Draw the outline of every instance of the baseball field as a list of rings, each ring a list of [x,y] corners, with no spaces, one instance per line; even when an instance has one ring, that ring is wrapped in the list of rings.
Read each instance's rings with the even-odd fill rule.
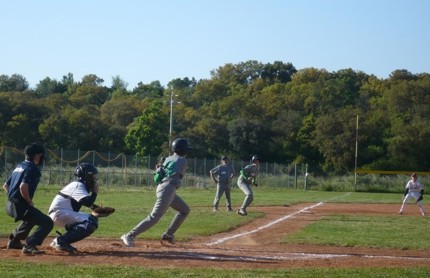
[[[163,246],[159,239],[175,213],[170,209],[157,225],[136,239],[136,248],[126,248],[119,237],[131,229],[149,213],[155,200],[155,188],[102,188],[96,203],[117,208],[116,212],[109,217],[100,219],[99,228],[93,235],[73,245],[79,250],[76,254],[58,252],[49,246],[57,231],[64,232],[62,228],[56,226],[40,248],[46,252],[42,255],[32,256],[23,255],[20,250],[6,250],[8,235],[17,225],[4,211],[0,216],[0,277],[430,277],[430,217],[421,217],[417,204],[411,203],[406,207],[406,214],[398,215],[402,194],[310,191],[258,187],[254,190],[255,199],[246,216],[226,212],[222,205],[217,213],[212,212],[212,205],[215,189],[179,189],[178,194],[191,206],[191,213],[176,234],[177,244],[173,246]],[[59,187],[40,186],[34,200],[35,206],[46,212]],[[239,207],[244,197],[242,192],[236,188],[231,192],[234,209]],[[0,202],[5,203],[6,197],[3,191],[0,195]],[[224,197],[219,205],[226,203]]]

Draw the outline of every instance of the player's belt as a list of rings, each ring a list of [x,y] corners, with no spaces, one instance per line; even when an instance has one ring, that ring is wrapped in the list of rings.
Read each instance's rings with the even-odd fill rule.
[[[71,196],[65,194],[61,192],[58,192],[57,194],[67,199],[71,199]]]

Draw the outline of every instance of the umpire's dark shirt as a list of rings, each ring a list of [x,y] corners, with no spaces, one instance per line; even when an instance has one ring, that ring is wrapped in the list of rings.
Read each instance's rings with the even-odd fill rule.
[[[8,199],[17,199],[26,202],[22,196],[20,192],[20,184],[25,183],[29,185],[28,189],[30,198],[33,199],[36,190],[41,176],[41,173],[38,167],[32,162],[27,160],[17,165],[12,174],[8,179],[6,183],[7,183],[9,187],[8,192]]]

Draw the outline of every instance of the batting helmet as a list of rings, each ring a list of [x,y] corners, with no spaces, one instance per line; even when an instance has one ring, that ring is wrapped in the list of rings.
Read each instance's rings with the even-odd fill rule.
[[[77,176],[78,180],[79,180],[89,187],[91,191],[96,183],[96,180],[95,175],[99,173],[97,169],[93,164],[89,163],[82,163],[78,166],[77,166],[75,175]]]
[[[258,155],[254,155],[251,160],[253,163],[257,160],[260,161],[260,157]]]
[[[177,138],[172,142],[171,149],[173,152],[178,154],[179,155],[185,155],[190,151],[192,150],[191,146],[189,144],[188,140],[187,140],[183,138]]]

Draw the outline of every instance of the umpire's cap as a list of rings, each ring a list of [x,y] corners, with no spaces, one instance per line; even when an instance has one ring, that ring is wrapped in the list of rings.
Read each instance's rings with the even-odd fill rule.
[[[41,154],[45,155],[45,148],[41,145],[36,143],[32,143],[32,144],[26,146],[24,150],[25,156],[26,156],[31,160],[33,159],[36,154]]]
[[[228,160],[227,156],[223,156],[222,155],[221,160],[225,160],[223,161]]]

